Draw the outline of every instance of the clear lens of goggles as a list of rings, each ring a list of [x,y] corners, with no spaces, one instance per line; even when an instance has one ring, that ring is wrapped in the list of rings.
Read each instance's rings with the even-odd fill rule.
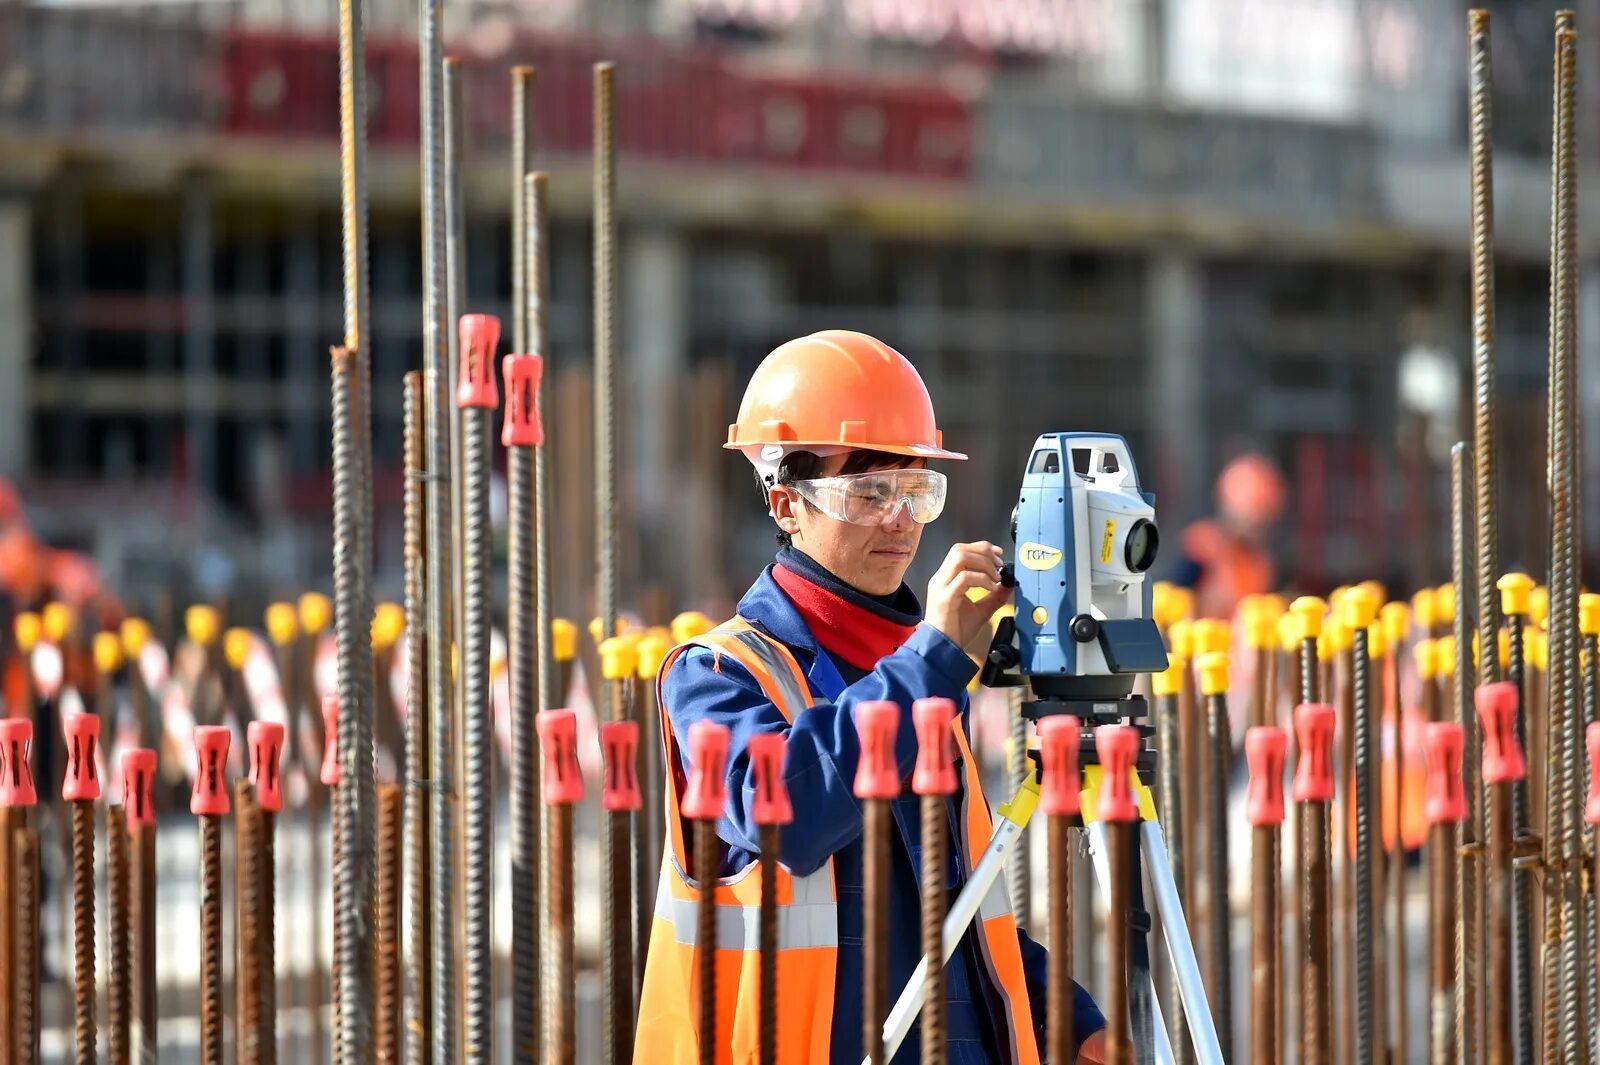
[[[946,476],[940,472],[919,468],[885,470],[797,481],[791,484],[803,498],[834,519],[860,525],[880,525],[890,520],[904,504],[914,522],[925,524],[939,517],[944,505],[946,492]]]

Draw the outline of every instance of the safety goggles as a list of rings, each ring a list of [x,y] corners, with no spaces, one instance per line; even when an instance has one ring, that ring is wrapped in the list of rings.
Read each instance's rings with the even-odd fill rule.
[[[790,484],[805,500],[835,520],[869,526],[884,524],[896,515],[903,504],[915,523],[927,524],[939,516],[944,506],[947,482],[944,473],[921,468],[883,470],[795,481]]]

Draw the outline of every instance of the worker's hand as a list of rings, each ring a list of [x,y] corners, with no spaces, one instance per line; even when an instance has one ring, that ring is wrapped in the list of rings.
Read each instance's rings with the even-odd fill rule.
[[[987,541],[954,545],[928,585],[925,621],[964,649],[987,632],[991,616],[1010,599],[1013,589],[1000,586],[1000,570],[1003,554],[999,547]],[[980,589],[984,594],[974,601],[967,596],[970,589]]]

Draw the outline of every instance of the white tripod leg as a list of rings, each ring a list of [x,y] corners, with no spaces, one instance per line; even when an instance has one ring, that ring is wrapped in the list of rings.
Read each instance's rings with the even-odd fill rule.
[[[968,927],[980,911],[981,903],[1002,873],[1004,864],[1025,827],[1003,816],[996,819],[996,827],[987,846],[975,868],[951,906],[943,926],[943,957],[947,963]],[[888,1016],[884,1026],[885,1056],[891,1061],[908,1034],[925,1001],[927,972],[925,957],[917,966]],[[866,1058],[862,1065],[873,1065]]]
[[[1142,852],[1154,892],[1156,905],[1176,978],[1186,1023],[1199,1065],[1224,1065],[1221,1050],[1186,920],[1172,874],[1162,831],[1157,821],[1142,821],[1141,826]]]
[[[1091,856],[1101,897],[1108,900],[1110,892],[1110,871],[1106,853],[1105,827],[1102,822],[1094,822],[1087,827]],[[1151,998],[1154,1014],[1153,1020],[1156,1056],[1158,1065],[1177,1065],[1174,1056],[1159,1000],[1152,993]],[[1107,934],[1114,934],[1107,922]]]

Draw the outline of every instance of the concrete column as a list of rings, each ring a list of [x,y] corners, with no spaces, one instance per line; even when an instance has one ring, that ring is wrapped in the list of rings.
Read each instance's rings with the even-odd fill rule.
[[[694,502],[681,496],[684,466],[674,458],[682,435],[680,421],[686,407],[690,326],[690,251],[683,233],[665,227],[643,226],[626,234],[621,246],[619,384],[621,389],[619,425],[623,460],[619,470],[619,504],[631,510],[637,542],[626,546],[625,572],[630,569],[644,585],[662,583],[673,591],[676,603],[690,590],[677,586],[685,569],[680,563],[696,529]],[[696,441],[697,446],[718,447],[719,440]]]
[[[28,469],[31,413],[28,407],[28,380],[32,357],[30,341],[33,299],[30,211],[25,198],[0,200],[0,476],[16,479]]]
[[[1149,364],[1146,420],[1154,446],[1152,455],[1136,456],[1142,478],[1163,494],[1159,502],[1163,526],[1174,531],[1203,511],[1209,501],[1206,489],[1206,399],[1204,367],[1204,275],[1195,254],[1184,249],[1164,249],[1154,253],[1148,264],[1145,286],[1145,314],[1149,327]]]

